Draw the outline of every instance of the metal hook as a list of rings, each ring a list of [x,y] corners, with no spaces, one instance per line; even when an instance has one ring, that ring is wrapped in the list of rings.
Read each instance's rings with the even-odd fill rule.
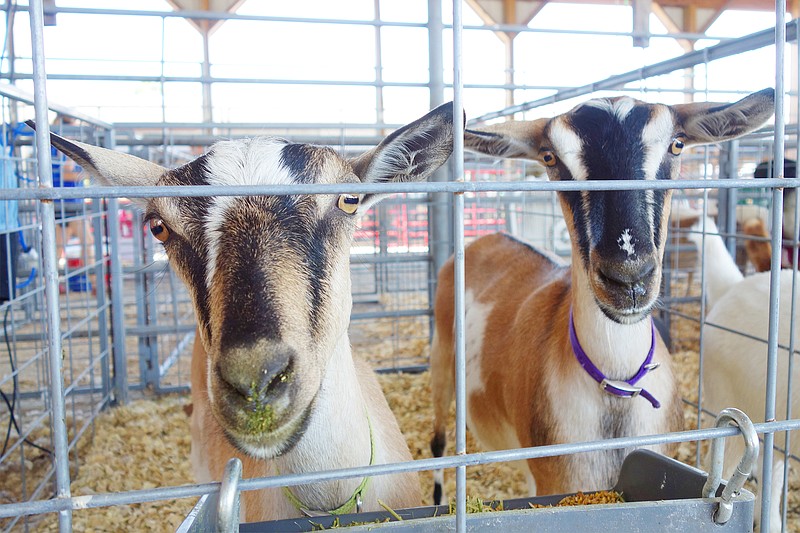
[[[237,458],[232,458],[227,462],[221,482],[220,490],[218,498],[217,523],[217,531],[221,533],[236,533],[239,529],[240,499],[240,492],[238,489],[238,484],[241,478],[242,468],[242,462]]]
[[[715,427],[737,426],[740,430],[745,442],[745,451],[735,471],[722,493],[714,519],[715,523],[722,525],[728,522],[731,517],[733,510],[732,499],[738,495],[745,482],[749,477],[759,455],[759,439],[752,422],[746,414],[739,409],[728,408],[721,411],[717,417]],[[724,457],[724,437],[719,437],[712,440],[711,459],[708,477],[702,491],[702,497],[707,498],[714,498],[721,483]]]

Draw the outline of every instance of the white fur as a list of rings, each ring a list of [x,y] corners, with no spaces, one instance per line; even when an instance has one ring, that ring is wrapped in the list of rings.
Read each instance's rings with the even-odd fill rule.
[[[655,107],[653,115],[645,126],[642,131],[642,142],[645,148],[644,178],[650,180],[656,179],[657,171],[661,163],[668,154],[665,153],[665,146],[668,146],[673,136],[673,131],[675,126],[670,111],[665,107]]]
[[[574,179],[578,181],[586,180],[588,176],[588,171],[583,163],[581,158],[583,146],[583,142],[574,130],[561,117],[556,117],[551,124],[550,129],[550,137],[552,140],[554,149],[561,161],[568,169]]]
[[[288,168],[281,164],[281,152],[286,145],[285,141],[269,137],[259,137],[243,140],[218,142],[212,146],[206,162],[207,168],[206,177],[210,185],[258,185],[277,184],[288,185],[295,182]]]
[[[733,286],[742,281],[743,277],[739,269],[731,257],[725,244],[713,220],[705,218],[705,242],[703,246],[702,219],[692,226],[691,231],[686,237],[697,246],[698,254],[702,250],[702,255],[705,259],[706,271],[705,279],[706,285],[704,292],[708,308],[713,308],[723,295]]]
[[[281,164],[281,152],[286,145],[285,141],[267,137],[260,137],[238,141],[224,141],[214,144],[207,157],[206,166],[206,179],[210,185],[224,186],[229,185],[287,185],[295,182],[288,168]],[[216,265],[216,259],[219,253],[219,240],[225,221],[225,213],[239,197],[220,196],[214,198],[210,207],[205,229],[208,246],[208,263],[206,267],[206,284],[210,287]]]
[[[493,305],[483,304],[474,300],[474,293],[468,289],[465,294],[465,330],[471,332],[466,338],[466,347],[465,356],[467,368],[475,369],[466,376],[466,396],[485,389],[485,383],[478,364],[483,348],[484,333],[488,317],[493,309]]]
[[[622,250],[626,252],[629,257],[635,254],[635,245],[634,240],[630,232],[630,229],[626,228],[620,236],[617,241],[618,244]]]
[[[621,122],[623,122],[633,109],[636,103],[635,100],[628,97],[621,97],[621,98],[614,100],[604,98],[591,100],[583,104],[585,106],[604,110],[613,115]]]

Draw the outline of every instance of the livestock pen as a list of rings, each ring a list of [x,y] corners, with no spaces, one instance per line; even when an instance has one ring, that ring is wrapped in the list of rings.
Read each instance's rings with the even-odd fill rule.
[[[481,14],[478,3],[416,2],[408,14],[391,1],[361,2],[362,14],[349,18],[326,10],[313,17],[302,7],[273,13],[247,1],[236,11],[171,10],[165,2],[114,10],[31,0],[29,6],[5,2],[6,29],[17,37],[2,69],[3,161],[0,294],[6,357],[0,357],[0,531],[176,530],[188,517],[200,496],[218,493],[219,485],[196,485],[189,463],[188,388],[195,319],[190,296],[128,198],[137,195],[131,188],[49,188],[45,168],[57,173],[66,162],[53,152],[51,164],[25,120],[70,116],[74,122],[53,124],[52,130],[68,138],[120,150],[172,168],[191,160],[219,139],[269,135],[329,146],[344,154],[359,154],[406,121],[449,98],[465,108],[469,129],[510,117],[520,120],[554,116],[592,97],[627,95],[651,102],[731,101],[768,86],[776,87],[779,113],[768,126],[746,137],[684,152],[680,180],[648,186],[675,190],[658,317],[667,326],[684,408],[685,432],[500,452],[482,451],[467,432],[461,393],[447,440],[456,443],[438,463],[431,458],[432,411],[427,373],[436,273],[446,259],[480,236],[503,230],[567,259],[572,244],[554,192],[570,186],[546,180],[542,165],[464,154],[456,142],[454,159],[428,183],[394,185],[395,194],[363,215],[351,251],[353,307],[349,332],[355,358],[371,362],[416,461],[408,465],[368,467],[332,474],[353,477],[405,469],[422,470],[423,505],[431,505],[432,468],[449,468],[445,493],[457,496],[450,527],[467,530],[466,496],[498,501],[528,496],[525,478],[509,462],[543,455],[679,441],[677,460],[704,469],[708,438],[736,433],[734,429],[710,430],[714,415],[705,403],[703,380],[718,370],[704,365],[706,303],[702,291],[715,273],[690,239],[690,220],[713,216],[730,253],[746,276],[754,272],[743,251],[747,239],[738,225],[747,218],[759,217],[771,232],[757,241],[772,244],[772,265],[786,264],[796,278],[796,241],[776,230],[786,224],[779,171],[753,182],[762,161],[797,158],[797,23],[777,7],[775,28],[749,28],[728,39],[677,27],[655,32],[635,21],[619,30],[543,27],[511,20],[491,25],[492,4]],[[291,27],[307,38],[323,30],[335,35],[357,34],[376,56],[348,66],[341,48],[320,60],[307,58],[315,75],[280,62],[215,64],[213,59],[175,54],[170,36],[187,39],[185,26],[208,39],[211,27]],[[144,29],[160,37],[122,61],[86,66],[88,58],[40,48],[51,38],[41,23],[52,16],[67,30],[79,20],[127,20],[133,35],[111,36],[101,26],[99,39],[131,41]],[[531,50],[564,37],[586,48],[603,39],[619,50],[631,49],[631,39],[706,41],[704,48],[662,56],[641,54],[636,68],[596,72],[580,62],[551,73],[562,61],[552,46],[544,66]],[[777,326],[765,331],[758,357],[764,360],[766,412],[747,412],[756,423],[763,445],[779,458],[800,422],[774,400],[778,386],[778,359],[795,350],[779,341]],[[516,73],[509,75],[498,53],[494,71],[468,67],[481,45],[464,45],[464,34],[517,41]],[[784,496],[785,531],[800,531],[800,484],[789,468],[788,483],[777,492],[750,485],[766,510]],[[299,123],[282,105],[238,109],[236,100],[281,101],[295,91],[319,115],[336,106],[342,116]],[[94,84],[110,92],[129,84],[138,102],[67,100],[74,90],[97,94]],[[404,56],[430,68],[406,71],[379,50],[398,40],[415,43]],[[772,65],[732,86],[716,80],[751,59]],[[239,483],[245,489],[313,482],[311,473]],[[769,290],[763,313],[794,305],[794,299]],[[369,113],[348,110],[349,94],[375,104]],[[600,190],[605,183],[580,183],[578,190]],[[464,383],[464,353],[461,349],[456,372]],[[291,194],[263,185],[257,194]],[[585,507],[581,527],[587,527],[594,511]],[[199,194],[189,188],[168,194],[178,197]],[[646,505],[630,521],[649,519]]]

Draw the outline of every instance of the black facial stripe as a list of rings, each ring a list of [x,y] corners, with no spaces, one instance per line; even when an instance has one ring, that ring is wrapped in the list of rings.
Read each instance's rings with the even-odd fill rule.
[[[268,228],[264,222],[263,212],[266,208],[263,202],[268,201],[275,204],[275,218],[291,224],[294,219],[290,213],[286,214],[288,197],[262,198],[255,197],[237,200],[234,206],[227,210],[223,224],[224,231],[220,235],[217,246],[215,283],[225,283],[221,290],[225,296],[219,343],[223,351],[238,346],[251,344],[261,338],[280,338],[281,326],[280,316],[275,306],[277,288],[262,263],[255,258],[267,257],[271,261],[278,260],[285,241],[290,235],[283,236],[280,228]]]
[[[167,172],[161,179],[161,184],[170,186],[173,185],[180,185],[195,186],[208,185],[208,180],[207,161],[210,154],[205,154],[191,162]]]
[[[664,214],[664,207],[668,192],[664,190],[652,190],[653,198],[653,216],[654,220],[653,237],[654,245],[656,249],[660,248],[663,238],[661,220]]]
[[[286,144],[281,151],[281,164],[288,169],[297,182],[302,183],[313,183],[320,174],[326,156],[325,152],[329,149],[303,144]]]
[[[183,223],[183,235],[173,233],[166,247],[170,260],[175,262],[184,271],[188,283],[194,290],[199,323],[206,329],[207,338],[211,339],[211,333],[208,328],[210,317],[209,296],[206,284],[206,266],[208,262],[208,251],[205,236],[204,222],[207,218],[211,200],[207,197],[177,197],[163,200],[174,204]],[[207,185],[205,166],[206,156],[202,156],[193,162],[165,173],[160,183],[164,185]],[[165,218],[165,222],[169,225],[171,221]],[[166,212],[158,215],[164,217]]]
[[[209,328],[210,320],[209,296],[206,284],[206,277],[207,251],[205,245],[200,248],[190,245],[182,236],[174,236],[170,242],[168,252],[171,260],[183,267],[187,279],[188,285],[193,288],[195,293],[197,318],[198,322],[205,330],[207,340],[211,340],[211,332]]]
[[[339,225],[329,218],[321,221],[316,220],[317,203],[314,197],[277,196],[242,200],[235,208],[229,210],[227,224],[232,228],[248,228],[223,235],[217,257],[217,268],[226,284],[225,295],[235,308],[226,309],[221,342],[229,347],[233,344],[246,344],[263,337],[279,338],[282,322],[280,311],[275,305],[278,287],[269,264],[253,261],[257,257],[266,257],[268,262],[283,261],[293,262],[281,268],[299,268],[307,282],[309,319],[312,337],[321,334],[327,304],[328,288],[326,281],[330,275],[327,250]],[[268,220],[264,219],[264,212],[269,213]]]
[[[585,193],[577,191],[558,192],[564,198],[572,213],[573,224],[575,229],[575,236],[577,245],[581,256],[584,262],[584,267],[588,267],[588,261],[590,248],[590,244],[588,236],[586,217],[584,211],[582,197]]]
[[[321,315],[326,307],[326,301],[328,296],[327,285],[323,282],[329,274],[327,259],[327,249],[331,225],[324,222],[317,224],[310,236],[306,250],[306,262],[308,270],[311,316],[311,323],[312,335],[316,336],[320,333]]]
[[[560,193],[573,212],[578,247],[584,261],[588,261],[589,250],[594,247],[607,257],[628,253],[620,249],[617,239],[626,229],[631,231],[635,240],[637,253],[650,253],[650,234],[654,235],[655,244],[661,241],[660,224],[665,196],[662,191],[593,191],[586,193]],[[641,139],[642,132],[653,115],[650,106],[634,106],[622,120],[602,107],[582,106],[569,116],[569,124],[579,135],[583,144],[582,159],[589,180],[623,180],[646,179],[644,172],[646,149]],[[666,179],[670,178],[671,162],[665,160],[659,167],[655,179]],[[560,164],[559,172],[562,178],[571,178],[566,168]],[[582,198],[587,195],[589,199],[586,212]],[[667,146],[663,148],[666,155]],[[650,214],[651,206],[653,219]]]
[[[631,191],[603,191],[593,192],[590,203],[590,216],[593,245],[604,257],[611,258],[618,255],[620,260],[627,258],[627,252],[621,249],[617,240],[627,229],[635,241],[635,249],[638,254],[647,254],[652,252],[650,237],[654,228],[652,226],[658,224],[658,220],[654,218],[655,224],[651,224],[648,202],[649,191],[641,190]]]

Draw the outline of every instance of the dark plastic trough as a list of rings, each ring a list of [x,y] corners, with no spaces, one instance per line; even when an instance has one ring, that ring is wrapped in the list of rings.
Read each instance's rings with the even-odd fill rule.
[[[743,489],[733,499],[733,514],[726,524],[720,526],[713,521],[720,498],[702,498],[701,493],[708,474],[699,470],[651,451],[637,450],[627,456],[620,473],[619,481],[613,489],[623,494],[625,503],[562,507],[532,508],[530,504],[551,505],[561,500],[565,495],[504,500],[503,511],[467,514],[467,531],[483,531],[559,533],[568,531],[614,533],[737,532],[751,532],[753,528],[754,495]],[[389,512],[373,512],[338,516],[338,529],[353,523],[364,524],[348,527],[347,531],[358,532],[375,531],[442,532],[455,530],[455,517],[448,514],[448,506],[433,506],[398,510],[394,511],[404,520],[398,522]],[[336,517],[326,516],[244,524],[239,527],[240,532],[286,533],[324,530],[334,526]],[[214,530],[216,522],[216,496],[204,496],[178,531],[184,533]]]

